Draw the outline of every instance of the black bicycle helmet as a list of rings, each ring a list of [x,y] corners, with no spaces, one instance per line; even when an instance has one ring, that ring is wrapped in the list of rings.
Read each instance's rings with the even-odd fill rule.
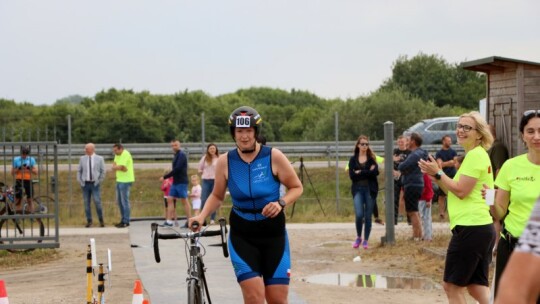
[[[260,132],[260,127],[262,124],[262,119],[259,113],[254,109],[245,105],[234,110],[231,114],[228,121],[229,126],[231,135],[234,140],[234,134],[235,128],[245,128],[254,127],[255,131],[255,136],[258,137]]]
[[[30,146],[21,146],[20,151],[21,154],[29,155],[31,151]]]

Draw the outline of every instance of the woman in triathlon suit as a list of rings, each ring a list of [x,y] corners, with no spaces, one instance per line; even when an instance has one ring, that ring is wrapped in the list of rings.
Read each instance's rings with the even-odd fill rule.
[[[242,291],[245,303],[283,303],[287,301],[291,263],[288,239],[285,227],[285,207],[292,204],[301,196],[303,189],[302,184],[286,156],[280,151],[267,146],[261,146],[256,140],[260,130],[262,119],[256,110],[250,107],[244,106],[233,111],[229,118],[230,133],[236,144],[236,148],[220,155],[216,168],[214,188],[200,214],[190,219],[189,224],[195,221],[202,223],[207,216],[218,208],[223,202],[227,187],[231,195],[233,207],[230,214],[229,249],[234,270]],[[279,193],[280,182],[288,188],[287,194],[280,198]]]

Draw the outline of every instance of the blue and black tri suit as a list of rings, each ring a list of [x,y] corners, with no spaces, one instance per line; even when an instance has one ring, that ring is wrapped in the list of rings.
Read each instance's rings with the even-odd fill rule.
[[[261,146],[261,149],[256,157],[251,163],[247,163],[241,159],[236,149],[228,151],[228,186],[233,205],[230,216],[229,252],[238,283],[254,277],[262,276],[265,285],[282,284],[289,285],[289,275],[291,264],[288,238],[285,227],[285,217],[284,212],[273,218],[267,218],[261,214],[263,208],[270,202],[278,202],[280,182],[272,172],[271,147]]]

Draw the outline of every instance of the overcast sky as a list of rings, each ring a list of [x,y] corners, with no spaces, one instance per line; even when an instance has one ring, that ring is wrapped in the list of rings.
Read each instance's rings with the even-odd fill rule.
[[[354,98],[375,91],[391,74],[392,63],[401,55],[414,56],[420,52],[439,55],[452,64],[493,56],[500,56],[540,62],[540,1],[466,0],[434,1],[334,0],[320,1],[270,0],[266,1],[250,0],[139,1],[135,0],[0,0],[0,98],[31,102],[35,104],[50,104],[61,98],[71,95],[94,96],[97,92],[113,87],[119,89],[147,90],[156,94],[170,94],[186,90],[202,90],[214,96],[254,86],[306,90],[327,98]]]

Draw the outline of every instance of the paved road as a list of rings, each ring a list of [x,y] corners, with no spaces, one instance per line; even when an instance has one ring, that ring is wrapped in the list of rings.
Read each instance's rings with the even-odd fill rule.
[[[152,303],[158,304],[175,303],[182,303],[187,300],[187,287],[185,279],[187,275],[187,266],[183,240],[160,240],[160,246],[161,263],[155,263],[153,252],[151,247],[150,226],[151,221],[137,221],[130,223],[129,231],[131,243],[139,246],[132,249],[137,271],[148,294]],[[213,303],[228,304],[243,303],[242,295],[229,259],[223,257],[222,248],[211,245],[220,243],[220,237],[201,238],[201,242],[206,250],[204,259],[207,270],[206,274],[211,297]],[[289,303],[296,304],[306,304],[292,290],[289,296]],[[217,228],[217,225],[210,228]]]

